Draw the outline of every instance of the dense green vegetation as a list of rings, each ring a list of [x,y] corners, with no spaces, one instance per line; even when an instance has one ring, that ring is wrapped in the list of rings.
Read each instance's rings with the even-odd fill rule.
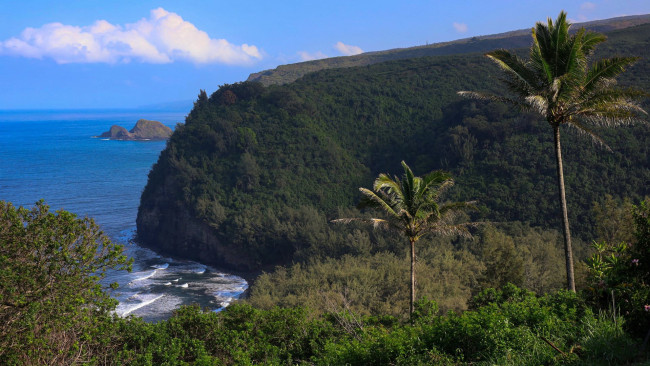
[[[312,317],[305,308],[258,310],[247,305],[234,305],[222,313],[201,313],[198,308],[182,307],[171,320],[153,324],[132,321],[123,325],[123,349],[116,357],[120,362],[138,365],[182,363],[208,365],[235,364],[251,364],[386,365],[472,364],[479,362],[504,365],[606,364],[620,364],[637,359],[636,341],[624,333],[619,325],[602,315],[596,315],[574,294],[564,292],[539,298],[512,285],[501,290],[488,290],[475,298],[475,309],[459,314],[439,315],[435,302],[423,301],[418,302],[414,325],[405,325],[388,316],[380,317],[359,316],[348,312],[333,313],[322,317]],[[560,352],[553,349],[545,340],[551,342]]]
[[[637,61],[637,57],[615,57],[596,60],[590,66],[590,59],[597,46],[607,40],[603,34],[585,31],[584,27],[571,34],[571,23],[566,19],[567,15],[563,10],[556,20],[549,19],[547,24],[538,22],[533,30],[533,42],[528,59],[522,59],[507,50],[490,51],[485,55],[496,63],[505,73],[504,83],[511,95],[499,96],[474,92],[462,91],[458,94],[481,100],[503,101],[516,106],[522,110],[536,112],[547,121],[553,131],[556,162],[566,262],[567,288],[575,292],[575,280],[571,238],[566,199],[560,132],[560,126],[570,126],[589,136],[597,143],[608,146],[592,129],[596,127],[613,127],[627,125],[638,119],[639,114],[648,114],[638,105],[638,101],[649,95],[638,89],[616,87],[616,78]]]
[[[63,211],[51,214],[42,202],[30,211],[0,201],[0,364],[186,364],[209,365],[234,364],[510,364],[514,365],[597,364],[625,364],[648,361],[647,340],[650,336],[650,202],[632,206],[649,194],[648,124],[612,131],[595,128],[614,151],[596,150],[577,135],[566,134],[564,149],[570,218],[575,225],[578,293],[560,290],[564,278],[562,240],[558,232],[557,205],[546,197],[556,195],[553,144],[547,122],[497,103],[460,100],[457,90],[479,90],[495,93],[497,86],[486,76],[499,71],[480,54],[406,59],[357,68],[329,70],[307,75],[289,85],[265,87],[258,83],[227,84],[210,96],[202,92],[183,125],[178,126],[149,176],[138,214],[138,235],[141,241],[162,251],[248,271],[267,270],[253,281],[249,298],[218,313],[185,306],[170,319],[153,324],[132,317],[124,319],[112,315],[115,303],[98,284],[105,269],[129,267],[119,247],[109,242],[92,222]],[[359,200],[357,191],[383,172],[394,172],[405,159],[418,173],[446,169],[455,177],[457,186],[432,200],[443,208],[447,202],[479,199],[478,210],[449,223],[486,221],[471,230],[472,237],[422,236],[415,230],[391,232],[368,229],[361,224],[376,217],[352,208]],[[608,57],[618,52],[645,57],[620,82],[650,90],[650,24],[614,32],[597,57]],[[412,306],[412,317],[404,310],[414,289],[421,299]],[[402,236],[418,239],[417,260]],[[409,288],[409,262],[418,273],[417,282]],[[347,225],[330,225],[330,219],[357,217]],[[380,194],[392,204],[397,200],[389,190]],[[405,183],[417,181],[408,168]],[[591,250],[584,243],[599,239]]]
[[[379,227],[397,232],[408,239],[410,247],[410,292],[409,315],[413,315],[416,296],[416,243],[424,236],[428,234],[447,235],[469,235],[468,223],[459,223],[457,217],[466,210],[475,209],[472,202],[452,202],[444,203],[440,201],[442,194],[455,183],[448,173],[441,171],[434,171],[422,177],[416,177],[406,163],[402,162],[404,173],[401,179],[396,176],[392,178],[385,174],[380,174],[373,184],[373,189],[359,188],[363,196],[357,208],[378,210],[384,214],[386,218],[342,218],[331,221],[335,223],[347,223],[358,221],[370,224],[375,228]]]
[[[109,339],[94,340],[96,333],[102,333],[103,323],[109,319],[108,312],[114,308],[116,303],[99,283],[107,269],[127,269],[131,264],[122,253],[122,248],[112,243],[90,218],[79,219],[74,214],[64,211],[50,212],[49,207],[42,202],[38,202],[31,210],[0,201],[0,364],[67,364],[79,361],[76,356],[90,351],[98,356],[104,354],[101,344]]]
[[[371,314],[353,311],[344,300],[324,313],[315,312],[308,305],[260,309],[245,303],[232,305],[222,312],[202,311],[197,307],[181,307],[170,319],[156,323],[146,323],[136,317],[118,318],[109,313],[114,305],[103,292],[97,289],[95,271],[85,272],[85,258],[103,268],[124,265],[119,249],[95,234],[90,220],[81,220],[62,210],[52,215],[42,203],[30,211],[0,202],[3,212],[0,230],[2,243],[3,279],[15,283],[2,282],[2,316],[10,315],[14,321],[5,322],[0,340],[0,363],[8,365],[59,365],[82,364],[117,365],[246,365],[254,364],[357,365],[377,364],[416,365],[440,364],[445,365],[484,364],[515,365],[606,365],[648,362],[650,354],[642,349],[642,334],[650,327],[650,316],[645,307],[636,308],[648,300],[647,275],[650,232],[650,206],[647,201],[633,208],[634,238],[616,266],[592,266],[588,281],[598,283],[604,278],[603,293],[613,290],[623,292],[636,302],[610,307],[609,301],[599,302],[598,293],[590,291],[580,294],[564,290],[540,296],[511,284],[485,289],[472,298],[465,312],[441,311],[437,302],[423,298],[417,301],[411,323],[384,313],[382,309],[369,309]],[[47,264],[51,268],[67,268],[61,272],[51,271],[61,283],[50,290],[53,296],[28,297],[36,287],[26,282],[18,286],[12,271],[21,266],[30,266],[30,255],[21,250],[26,247],[35,248],[32,254],[46,254],[34,264]],[[109,248],[108,256],[95,253],[99,243]],[[12,304],[33,311],[19,312],[6,309]],[[80,258],[72,253],[87,253]],[[54,241],[68,245],[50,245]],[[338,275],[326,269],[325,274]]]
[[[470,219],[497,222],[519,221],[546,229],[559,227],[556,200],[547,198],[557,194],[553,141],[547,122],[532,114],[523,114],[500,103],[461,100],[456,90],[496,91],[497,86],[489,76],[499,72],[482,54],[420,58],[383,63],[360,68],[328,70],[308,75],[289,85],[266,87],[251,82],[224,86],[209,97],[202,92],[184,125],[178,127],[154,168],[142,196],[138,219],[138,234],[143,243],[163,251],[210,261],[217,265],[246,270],[272,269],[276,265],[353,254],[355,244],[347,240],[355,229],[334,227],[327,222],[334,218],[355,216],[346,212],[359,201],[358,187],[368,186],[379,173],[395,173],[404,159],[416,172],[428,172],[440,168],[451,172],[457,184],[445,199],[456,201],[478,200],[479,211]],[[614,130],[595,128],[614,152],[592,146],[591,142],[568,129],[564,135],[563,153],[569,217],[574,235],[588,244],[596,235],[590,208],[607,195],[638,201],[650,193],[649,128],[647,123]],[[595,57],[607,57],[619,52],[644,57],[621,77],[620,84],[650,90],[650,24],[610,33],[610,38]],[[357,237],[371,238],[373,247],[382,247],[373,233],[361,229]],[[587,248],[577,243],[577,255]],[[390,245],[383,250],[400,252]]]

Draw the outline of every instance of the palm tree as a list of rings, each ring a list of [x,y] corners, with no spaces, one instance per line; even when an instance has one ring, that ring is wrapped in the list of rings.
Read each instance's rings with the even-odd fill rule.
[[[547,24],[538,22],[532,32],[533,43],[527,60],[523,60],[506,50],[496,50],[485,54],[505,72],[503,81],[514,97],[502,97],[475,92],[461,91],[460,95],[472,98],[501,101],[514,104],[526,111],[534,111],[544,116],[553,130],[560,203],[562,214],[568,290],[575,291],[572,250],[565,194],[560,139],[560,126],[568,125],[590,136],[598,143],[610,150],[603,140],[592,131],[592,127],[609,127],[630,124],[636,120],[636,113],[646,113],[635,101],[647,95],[639,90],[617,88],[615,78],[636,61],[636,57],[615,57],[596,61],[589,65],[589,59],[597,45],[605,41],[607,37],[598,33],[585,31],[584,27],[570,35],[571,24],[566,20],[566,13],[562,11],[554,23],[549,17]]]
[[[440,203],[439,200],[442,193],[455,183],[449,174],[441,171],[434,171],[423,177],[416,177],[406,163],[402,161],[404,175],[401,180],[397,177],[391,178],[385,174],[380,174],[373,184],[374,192],[365,188],[359,188],[363,196],[357,208],[381,209],[386,215],[386,219],[378,218],[365,219],[361,218],[348,218],[332,220],[337,223],[348,223],[354,221],[368,222],[374,226],[394,230],[401,233],[408,238],[410,245],[411,273],[409,314],[412,316],[414,310],[415,294],[415,243],[424,235],[428,233],[448,235],[455,234],[469,236],[467,228],[470,224],[456,224],[455,220],[460,212],[474,207],[472,202]]]

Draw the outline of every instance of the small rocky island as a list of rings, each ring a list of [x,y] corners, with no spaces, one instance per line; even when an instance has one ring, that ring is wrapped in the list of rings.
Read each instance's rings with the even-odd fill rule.
[[[140,119],[130,131],[127,131],[124,127],[116,125],[111,126],[110,130],[96,137],[107,138],[114,140],[165,140],[172,134],[172,130],[160,122],[150,120]]]

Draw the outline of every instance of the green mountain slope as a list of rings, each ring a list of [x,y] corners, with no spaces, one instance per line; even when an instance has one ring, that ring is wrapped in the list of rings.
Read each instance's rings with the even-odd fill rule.
[[[351,68],[339,68],[310,73],[292,83],[265,87],[258,83],[227,84],[210,96],[201,93],[184,125],[178,126],[151,172],[142,196],[137,221],[139,242],[163,252],[239,270],[252,270],[329,256],[337,257],[355,250],[354,228],[333,227],[328,220],[342,215],[359,201],[358,186],[369,187],[379,172],[397,173],[400,161],[405,159],[418,175],[440,168],[451,171],[458,181],[451,198],[455,200],[478,199],[482,208],[475,218],[496,221],[524,221],[546,228],[560,227],[557,215],[555,172],[550,126],[534,115],[523,114],[504,105],[461,100],[455,93],[459,90],[498,90],[498,71],[481,53],[404,59]],[[615,152],[608,152],[595,146],[586,138],[563,130],[567,194],[573,232],[589,241],[594,235],[590,210],[594,201],[600,201],[606,194],[637,199],[650,194],[649,126],[645,124],[622,129],[599,131]],[[650,90],[650,23],[611,32],[598,57],[622,54],[644,57],[619,82]]]
[[[387,61],[420,57],[486,52],[495,49],[501,48],[510,49],[526,47],[530,44],[530,30],[526,29],[497,34],[468,38],[449,42],[445,42],[422,46],[374,52],[367,52],[359,55],[328,58],[279,66],[275,69],[267,70],[251,74],[247,81],[255,81],[260,82],[264,85],[283,84],[292,82],[309,73],[325,69],[364,66]],[[636,15],[575,24],[575,28],[584,27],[589,30],[603,33],[647,23],[650,23],[650,15]]]

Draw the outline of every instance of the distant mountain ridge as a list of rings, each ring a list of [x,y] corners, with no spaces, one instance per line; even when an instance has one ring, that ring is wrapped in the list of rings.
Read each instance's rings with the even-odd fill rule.
[[[428,45],[393,49],[382,51],[368,52],[353,56],[341,56],[278,66],[274,69],[266,70],[250,74],[247,80],[260,82],[265,86],[290,83],[307,74],[321,70],[328,69],[361,66],[365,66],[387,61],[420,57],[485,52],[499,48],[512,49],[529,47],[531,40],[530,28],[489,35],[466,38],[453,41],[436,43]],[[611,18],[581,23],[575,23],[573,29],[585,28],[592,31],[606,33],[616,30],[623,29],[643,24],[650,23],[650,14]]]

